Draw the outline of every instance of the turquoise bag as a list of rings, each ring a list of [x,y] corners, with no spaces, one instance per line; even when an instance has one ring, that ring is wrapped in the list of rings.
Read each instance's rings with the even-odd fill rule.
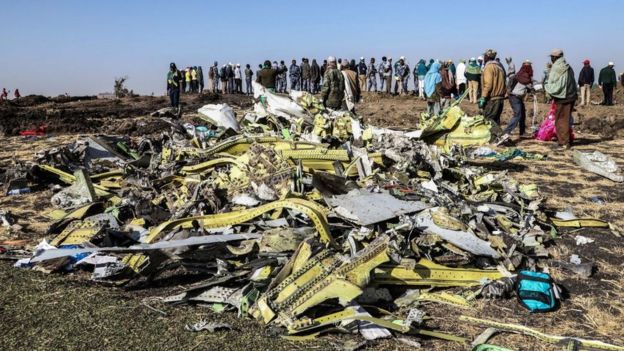
[[[529,271],[522,271],[517,275],[516,289],[516,293],[520,303],[531,312],[546,312],[554,310],[558,307],[558,289],[549,274]]]

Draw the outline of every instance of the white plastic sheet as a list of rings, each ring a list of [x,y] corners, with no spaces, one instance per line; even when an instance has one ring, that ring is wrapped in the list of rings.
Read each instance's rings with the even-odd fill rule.
[[[264,96],[266,100],[266,105],[259,103],[256,104],[254,111],[259,114],[262,112],[279,116],[284,118],[290,121],[293,118],[302,118],[309,119],[309,117],[301,106],[287,96],[282,96],[270,92],[261,85],[257,83],[253,82],[254,98],[258,99],[262,96]]]
[[[210,104],[202,107],[197,111],[208,119],[207,120],[216,126],[226,128],[230,128],[236,131],[240,131],[240,126],[235,116],[234,110],[230,106],[226,104]]]

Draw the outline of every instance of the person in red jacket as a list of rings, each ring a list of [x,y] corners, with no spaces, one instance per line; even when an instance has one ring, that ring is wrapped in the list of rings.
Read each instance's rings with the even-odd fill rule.
[[[8,92],[7,92],[5,87],[4,89],[3,87],[2,92],[0,95],[0,101],[4,101],[7,100],[8,96]]]

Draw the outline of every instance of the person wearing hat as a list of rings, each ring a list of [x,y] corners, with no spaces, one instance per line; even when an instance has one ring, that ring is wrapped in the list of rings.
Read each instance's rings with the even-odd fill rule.
[[[578,81],[581,91],[581,101],[580,106],[586,106],[590,104],[591,98],[591,89],[595,81],[594,69],[590,66],[590,61],[586,59],[583,63],[584,65],[579,75]]]
[[[468,82],[469,99],[470,103],[476,104],[478,97],[482,71],[480,66],[474,57],[470,59],[464,75]]]
[[[466,87],[467,79],[465,75],[466,71],[466,67],[465,60],[461,58],[456,68],[456,79],[457,91],[459,96],[463,95],[466,89]]]
[[[366,85],[367,71],[367,66],[364,57],[361,57],[359,62],[357,66],[357,70],[360,87],[360,91],[366,91]]]
[[[609,62],[607,67],[603,68],[600,72],[598,82],[599,86],[602,88],[604,97],[603,100],[602,105],[609,106],[613,106],[613,92],[614,88],[617,83],[617,80],[613,62]]]
[[[506,94],[506,89],[505,74],[500,64],[495,60],[497,52],[489,48],[484,55],[484,60],[485,64],[481,78],[481,97],[478,102],[479,108],[483,111],[483,115],[500,125],[500,118],[504,105],[504,101]]]
[[[552,98],[556,106],[555,125],[559,149],[568,150],[571,146],[571,129],[570,122],[572,113],[577,97],[577,86],[574,73],[572,67],[566,62],[562,49],[554,49],[550,55],[552,66],[549,72],[545,88],[546,93]]]
[[[181,74],[177,69],[176,64],[172,62],[170,65],[170,69],[167,75],[167,90],[170,100],[171,107],[179,108],[180,85],[181,79]]]
[[[345,82],[343,74],[337,69],[336,57],[330,56],[327,60],[328,62],[326,71],[324,76],[322,89],[321,90],[321,101],[325,107],[337,110],[341,108],[344,100]]]

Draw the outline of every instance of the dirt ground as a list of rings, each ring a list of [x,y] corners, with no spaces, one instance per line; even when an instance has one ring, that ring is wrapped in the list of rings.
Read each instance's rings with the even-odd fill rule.
[[[232,350],[294,350],[337,349],[353,336],[331,334],[309,342],[295,342],[282,339],[271,330],[250,319],[238,319],[234,313],[217,314],[203,307],[171,306],[161,303],[157,298],[181,291],[174,281],[162,281],[157,287],[131,290],[90,282],[86,274],[50,275],[39,272],[14,269],[11,261],[0,261],[0,348],[7,350],[59,349],[74,350],[94,349],[105,350],[129,349]],[[553,276],[566,288],[568,296],[559,310],[545,314],[531,315],[514,300],[478,300],[469,310],[442,305],[431,305],[426,308],[434,318],[426,323],[428,327],[473,339],[485,328],[458,322],[461,314],[505,322],[522,324],[548,333],[598,339],[624,346],[624,238],[617,237],[608,230],[583,229],[562,231],[549,251],[554,258],[568,261],[570,254],[578,254],[582,260],[596,263],[596,273],[587,280],[561,269],[551,269]],[[0,131],[4,131],[0,153],[0,169],[9,167],[14,160],[30,160],[35,151],[75,140],[80,134],[101,133],[117,133],[135,135],[158,132],[167,128],[148,116],[150,112],[167,105],[165,98],[142,97],[118,102],[95,100],[61,102],[49,101],[23,106],[0,107]],[[544,143],[513,136],[516,146],[524,150],[549,155],[546,161],[515,160],[506,162],[479,161],[483,166],[498,170],[505,169],[521,183],[536,183],[546,200],[546,206],[554,210],[571,208],[576,215],[604,219],[624,229],[624,188],[604,178],[584,171],[575,165],[570,153],[555,153]],[[624,105],[611,107],[595,106],[579,108],[576,114],[577,150],[598,150],[610,154],[624,167]],[[0,209],[10,210],[18,217],[22,230],[14,233],[0,227],[0,240],[26,240],[25,247],[31,247],[44,237],[50,220],[42,215],[52,208],[50,201],[51,191],[43,189],[31,194],[16,196],[0,196]],[[371,124],[410,129],[426,105],[414,97],[387,97],[368,93],[357,111]],[[517,350],[561,350],[560,346],[548,345],[530,337],[505,333],[491,339],[491,343]],[[194,323],[203,318],[233,324],[233,331],[191,333],[184,330],[185,323]],[[227,97],[223,100],[209,94],[203,98],[184,97],[185,110],[195,109],[205,103],[225,101],[240,108],[249,106],[250,98]],[[409,337],[420,342],[424,350],[468,350],[468,346],[420,337]],[[43,138],[25,139],[14,135],[19,131],[43,123],[48,125],[49,134]],[[369,342],[367,349],[392,350],[413,349],[394,339]],[[574,238],[578,234],[594,239],[594,243],[577,247]],[[547,104],[539,104],[538,123],[549,108]],[[464,102],[461,106],[469,113],[477,112],[475,106]],[[511,112],[507,104],[503,116],[503,124],[509,119]],[[604,204],[593,203],[591,197],[600,197]],[[532,116],[530,104],[527,115]]]

